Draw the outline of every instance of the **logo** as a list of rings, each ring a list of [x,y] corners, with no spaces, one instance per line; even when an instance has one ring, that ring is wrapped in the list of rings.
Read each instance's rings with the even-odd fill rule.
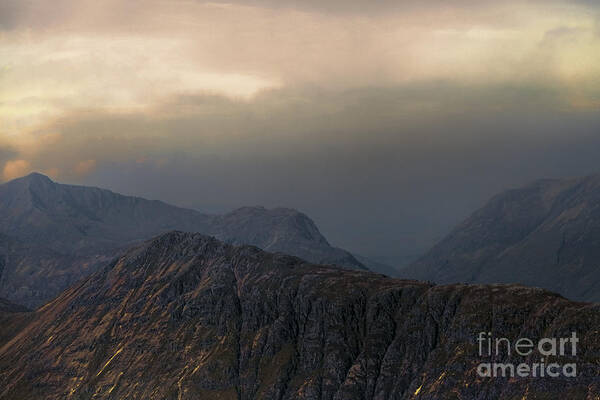
[[[513,342],[507,338],[493,338],[491,332],[480,332],[477,338],[480,357],[499,359],[497,358],[519,356],[524,358],[523,362],[517,364],[509,362],[503,363],[490,362],[486,363],[480,363],[477,368],[477,372],[480,377],[543,377],[577,377],[577,367],[575,363],[567,363],[562,365],[555,362],[545,362],[550,358],[570,356],[577,356],[577,345],[579,341],[574,331],[570,337],[556,338],[543,338],[537,341],[526,338],[520,338]],[[524,362],[532,359],[536,362]]]

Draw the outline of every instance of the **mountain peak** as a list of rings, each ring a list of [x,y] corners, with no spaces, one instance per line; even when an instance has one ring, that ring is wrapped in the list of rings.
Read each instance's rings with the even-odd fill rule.
[[[431,250],[410,266],[402,271],[402,276],[442,283],[464,282],[469,283],[517,283],[546,288],[578,301],[600,301],[600,273],[596,261],[600,256],[597,237],[600,230],[600,177],[595,175],[579,178],[537,180],[531,184],[497,194],[483,207],[472,214]]]
[[[51,181],[51,180],[48,176],[38,172],[35,172],[35,171],[23,177],[29,179],[41,179]]]
[[[57,183],[40,173],[33,173],[0,186],[0,232],[21,243],[26,243],[29,248],[13,250],[14,256],[8,257],[0,285],[0,296],[34,308],[55,296],[72,283],[90,274],[118,251],[134,243],[174,229],[187,232],[199,232],[213,236],[228,243],[253,245],[268,251],[290,254],[311,262],[342,265],[351,268],[366,268],[348,252],[331,246],[308,217],[295,210],[281,208],[270,210],[263,207],[245,207],[224,215],[205,215],[193,210],[179,208],[165,203],[117,194],[103,189]]]
[[[30,185],[35,184],[33,185],[42,184],[46,185],[49,184],[54,184],[54,182],[47,176],[43,174],[37,172],[34,172],[22,177],[14,179],[7,183],[17,183],[15,182],[25,183]]]
[[[32,314],[7,314],[0,325],[0,398],[10,400],[26,398],[56,400],[68,397],[105,399],[158,398],[203,399],[273,398],[284,399],[408,399],[423,391],[422,399],[447,399],[450,392],[461,398],[491,398],[500,392],[504,398],[521,398],[524,392],[531,398],[582,398],[598,392],[597,332],[600,315],[599,306],[572,302],[543,290],[514,285],[459,285],[437,286],[420,282],[386,278],[382,275],[304,263],[298,258],[269,253],[253,247],[229,245],[200,234],[169,232],[121,255],[108,265]],[[570,378],[566,388],[564,379],[538,377],[535,386],[530,379],[482,379],[475,374],[475,365],[491,360],[470,350],[480,332],[485,332],[493,325],[495,336],[515,344],[521,334],[540,343],[545,332],[570,332],[575,325],[582,346],[575,357],[556,359],[577,361],[577,377]],[[502,361],[510,366],[529,361],[508,353]]]

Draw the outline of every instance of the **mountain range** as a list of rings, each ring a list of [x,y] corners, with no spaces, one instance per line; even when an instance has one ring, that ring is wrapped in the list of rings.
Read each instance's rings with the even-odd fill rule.
[[[260,207],[245,207],[224,215],[210,215],[156,201],[122,195],[100,188],[60,184],[41,174],[33,173],[27,176],[0,185],[0,296],[29,307],[36,307],[56,296],[65,289],[93,272],[132,244],[171,230],[198,232],[214,236],[228,243],[254,245],[270,251],[287,253],[318,263],[336,264],[350,268],[367,269],[349,252],[331,246],[309,217],[293,209],[278,208],[270,210]]]
[[[504,283],[518,283],[546,288],[575,300],[600,302],[600,174],[581,178],[567,179],[540,180],[524,187],[504,192],[492,198],[485,206],[474,213],[431,250],[409,267],[401,271],[401,276],[440,283],[462,282],[471,283],[493,282]]]
[[[251,246],[234,246],[200,234],[171,232],[138,245],[33,313],[10,307],[0,328],[0,399],[158,399],[171,400],[202,399],[325,399],[432,400],[455,399],[595,399],[600,391],[598,352],[600,345],[600,305],[572,302],[545,290],[513,285],[434,285],[427,283],[396,279],[364,271],[311,264],[292,256],[268,253]],[[537,355],[522,357],[504,351],[491,358],[478,355],[477,336],[483,331],[514,341],[519,338],[569,337],[574,328],[579,336],[578,354],[552,357],[545,362],[577,363],[577,377],[483,378],[476,373],[479,362],[526,363],[540,362]]]

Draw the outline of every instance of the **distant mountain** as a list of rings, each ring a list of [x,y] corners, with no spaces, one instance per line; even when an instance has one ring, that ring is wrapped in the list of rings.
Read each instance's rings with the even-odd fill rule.
[[[482,209],[478,210],[418,261],[402,272],[401,276],[443,283],[460,282],[474,283],[493,282],[508,283],[513,282],[550,289],[575,300],[600,301],[600,175],[582,178],[561,180],[541,180],[522,188],[508,191],[494,197]]]
[[[57,251],[73,252],[78,250],[82,253],[100,251],[125,245],[130,242],[158,234],[177,226],[184,230],[191,230],[206,223],[209,217],[195,211],[180,208],[158,201],[151,201],[136,197],[124,196],[99,188],[59,184],[40,174],[34,173],[25,177],[11,181],[0,186],[0,229],[4,234],[32,244],[42,244]]]
[[[386,275],[390,277],[398,277],[400,274],[400,269],[384,263],[375,260],[369,257],[364,256],[357,254],[353,254],[356,259],[364,265],[371,271],[379,273]]]
[[[29,323],[0,348],[0,398],[4,400],[36,399],[283,399],[391,400],[396,399],[588,399],[600,392],[597,350],[600,346],[600,306],[570,302],[557,295],[538,289],[503,285],[481,286],[454,285],[442,286],[388,278],[368,272],[307,264],[299,258],[266,253],[253,246],[235,247],[201,235],[171,232],[137,247],[29,316]],[[538,341],[543,337],[570,337],[575,326],[580,343],[576,357],[568,355],[554,359],[558,364],[577,362],[577,378],[480,378],[476,372],[478,363],[494,360],[506,363],[539,362],[539,354],[527,358],[502,353],[499,360],[478,355],[476,340],[480,332],[493,331],[495,336],[513,340],[523,337]]]
[[[272,252],[280,252],[300,257],[308,261],[317,263],[336,264],[352,268],[365,269],[365,266],[350,253],[344,250],[332,247],[318,229],[315,224],[308,216],[293,209],[283,208],[267,209],[263,207],[243,207],[227,214],[210,217],[209,223],[205,229],[196,231],[214,236],[219,239],[231,244],[250,244]]]
[[[101,265],[117,255],[119,251],[135,243],[174,229],[213,235],[228,242],[255,245],[270,251],[279,251],[302,257],[313,262],[338,264],[346,267],[364,269],[365,267],[346,251],[332,247],[320,233],[312,220],[296,210],[284,209],[269,210],[258,207],[243,208],[225,215],[206,215],[194,210],[176,207],[163,202],[122,195],[98,188],[59,184],[40,174],[34,173],[0,185],[0,296],[31,307],[36,307],[55,296],[67,287],[93,272]]]

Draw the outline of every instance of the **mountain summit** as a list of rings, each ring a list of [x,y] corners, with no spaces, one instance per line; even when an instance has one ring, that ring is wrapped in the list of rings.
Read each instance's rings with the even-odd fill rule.
[[[158,201],[150,201],[137,197],[125,196],[103,189],[89,187],[59,184],[54,182],[44,175],[34,173],[25,177],[14,180],[0,186],[0,232],[33,245],[41,244],[57,251],[69,252],[75,250],[83,252],[100,251],[109,248],[121,247],[131,242],[156,235],[175,226],[183,230],[189,230],[206,223],[209,217],[195,211],[183,209]]]
[[[4,235],[0,240],[0,296],[31,307],[40,305],[83,277],[88,275],[121,251],[132,244],[171,230],[178,230],[208,234],[230,243],[255,245],[266,250],[299,256],[311,262],[328,263],[362,269],[366,268],[348,252],[331,246],[319,231],[313,221],[305,215],[293,209],[267,209],[260,207],[246,207],[224,215],[208,215],[195,211],[137,197],[121,195],[105,189],[56,183],[42,174],[34,173],[0,185],[0,234]]]
[[[575,300],[600,301],[600,175],[581,178],[558,180],[541,180],[527,186],[499,194],[457,227],[450,234],[419,260],[401,273],[402,276],[444,283],[457,282],[477,283],[494,282],[508,283],[513,282],[550,289]]]
[[[504,285],[482,286],[453,285],[443,286],[388,278],[378,274],[309,264],[296,257],[264,252],[253,246],[232,246],[202,235],[171,232],[134,248],[75,287],[69,289],[35,313],[10,315],[0,330],[0,398],[7,400],[28,399],[238,399],[408,400],[473,399],[590,399],[600,391],[597,358],[600,306],[572,303],[557,295],[538,289]],[[490,359],[478,355],[476,339],[481,332],[493,331],[495,335],[509,339],[570,336],[573,325],[577,327],[581,347],[576,357],[557,357],[557,364],[577,362],[577,378],[480,378],[476,372],[478,364]],[[526,358],[502,354],[502,363],[536,362],[536,357]]]
[[[22,177],[15,179],[9,182],[13,185],[17,185],[36,186],[51,185],[54,183],[51,178],[43,174],[37,172],[34,172]]]

